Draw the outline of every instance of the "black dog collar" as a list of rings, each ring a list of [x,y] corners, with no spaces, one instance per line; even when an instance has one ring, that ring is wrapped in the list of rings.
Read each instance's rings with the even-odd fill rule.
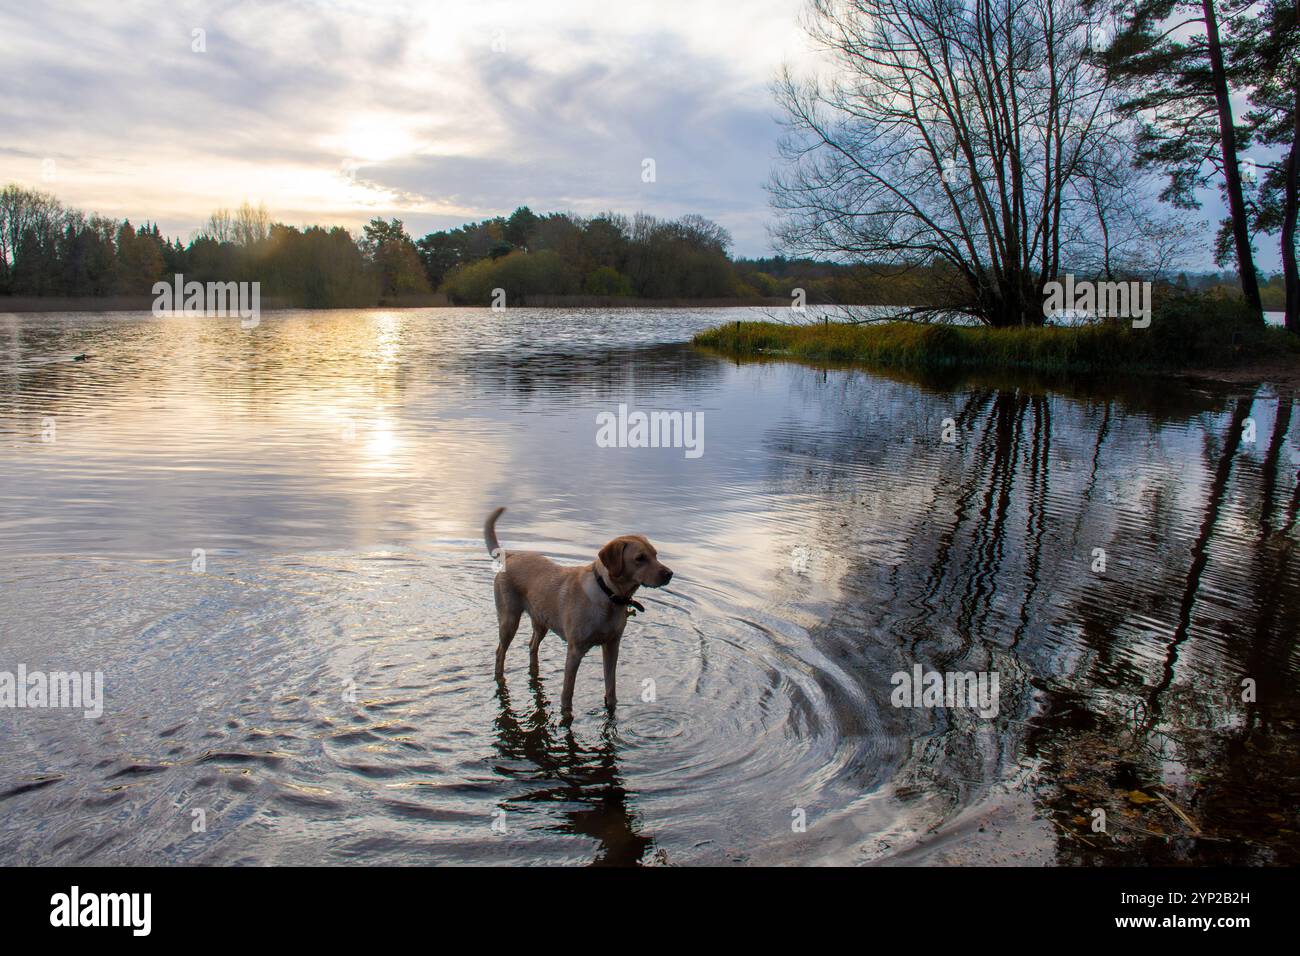
[[[644,606],[640,603],[628,597],[616,596],[600,577],[599,572],[593,569],[593,573],[600,589],[613,603],[627,607],[628,611],[628,616],[633,616],[636,611],[645,612]]]

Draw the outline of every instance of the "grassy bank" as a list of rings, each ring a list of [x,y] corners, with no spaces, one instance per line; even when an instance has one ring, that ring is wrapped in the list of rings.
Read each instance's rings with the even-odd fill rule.
[[[1300,360],[1300,339],[1276,328],[1263,328],[1249,320],[1235,301],[1185,297],[1157,304],[1149,329],[1133,329],[1130,323],[1111,322],[1068,328],[1055,327],[998,329],[898,322],[858,325],[840,323],[793,325],[771,322],[729,323],[694,336],[695,345],[734,355],[750,357],[786,357],[808,361],[924,369],[960,367],[1022,369],[1046,372],[1174,371],[1227,367],[1270,359]]]

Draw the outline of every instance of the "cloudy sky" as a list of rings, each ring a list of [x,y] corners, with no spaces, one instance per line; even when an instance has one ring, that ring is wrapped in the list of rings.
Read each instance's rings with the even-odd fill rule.
[[[808,57],[796,21],[800,0],[656,0],[652,2],[408,2],[332,0],[251,3],[93,2],[8,4],[0,13],[0,52],[7,80],[0,91],[0,182],[13,180],[55,193],[68,204],[112,216],[159,220],[164,232],[188,237],[213,208],[264,201],[276,220],[357,226],[375,215],[402,217],[414,234],[531,205],[533,210],[699,212],[729,227],[742,255],[767,252],[768,203],[763,189],[780,135],[768,86],[781,63]],[[655,182],[642,182],[643,159],[655,161]]]
[[[275,219],[293,224],[342,224],[355,230],[375,215],[402,218],[413,235],[530,206],[536,211],[701,213],[729,228],[739,255],[769,254],[769,205],[763,188],[774,162],[780,130],[769,86],[783,62],[806,72],[817,62],[798,23],[802,0],[269,0],[262,2],[40,0],[0,7],[0,130],[0,179],[43,189],[86,211],[158,222],[165,233],[188,239],[213,209],[263,201]],[[1209,192],[1198,219],[1217,221],[1223,205]],[[1263,241],[1261,266],[1276,267],[1275,242]],[[642,181],[647,158],[654,161],[655,181]],[[1211,268],[1208,254],[1192,267]]]

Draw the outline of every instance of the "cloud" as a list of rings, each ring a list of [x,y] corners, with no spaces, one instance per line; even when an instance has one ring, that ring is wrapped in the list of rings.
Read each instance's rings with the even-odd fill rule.
[[[667,216],[699,211],[746,235],[747,245],[760,247],[765,239],[748,215],[757,207],[767,213],[762,185],[768,173],[778,131],[765,100],[766,92],[679,48],[668,35],[649,39],[614,62],[551,66],[522,56],[500,64],[488,61],[477,65],[473,84],[483,111],[483,143],[474,152],[445,155],[431,153],[361,168],[358,174],[391,189],[457,208],[508,211],[514,204],[525,203],[536,209],[568,209],[587,214],[610,208],[625,211],[642,209]],[[647,160],[653,161],[653,182],[643,176]]]
[[[287,2],[267,4],[151,3],[126,6],[79,2],[0,13],[0,54],[15,81],[0,92],[0,122],[7,131],[0,176],[44,188],[89,211],[158,220],[165,230],[187,235],[217,206],[260,201],[284,221],[359,224],[375,215],[398,216],[417,232],[530,206],[539,211],[701,213],[731,229],[741,253],[766,252],[767,199],[763,190],[779,134],[767,84],[781,61],[795,49],[797,0],[710,6],[685,1],[663,4],[442,4]],[[642,162],[654,159],[656,181],[642,182]],[[46,158],[56,158],[54,180],[42,181]]]

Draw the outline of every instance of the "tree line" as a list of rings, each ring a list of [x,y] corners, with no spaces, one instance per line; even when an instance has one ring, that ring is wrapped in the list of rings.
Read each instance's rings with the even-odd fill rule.
[[[310,307],[374,305],[377,300],[376,272],[363,250],[346,229],[314,227],[302,229],[271,222],[265,208],[243,204],[237,211],[216,211],[188,244],[164,237],[156,224],[118,221],[66,207],[50,195],[11,184],[0,190],[0,295],[89,297],[150,295],[154,283],[179,273],[198,281],[261,281],[263,295]]]
[[[163,236],[156,224],[119,221],[69,208],[51,195],[12,184],[0,191],[0,295],[90,297],[147,295],[155,282],[179,273],[194,281],[259,281],[263,297],[302,307],[365,307],[443,293],[452,304],[489,305],[495,289],[503,289],[511,304],[526,304],[531,297],[580,296],[607,299],[735,299],[788,298],[800,287],[810,303],[849,301],[866,293],[891,300],[915,293],[916,279],[873,268],[870,282],[853,267],[795,259],[746,260],[730,258],[731,237],[722,226],[695,214],[667,220],[643,213],[628,216],[610,212],[588,218],[561,212],[540,215],[523,206],[512,213],[413,238],[399,219],[372,219],[356,238],[344,227],[296,227],[273,221],[263,205],[215,211],[188,242]]]

